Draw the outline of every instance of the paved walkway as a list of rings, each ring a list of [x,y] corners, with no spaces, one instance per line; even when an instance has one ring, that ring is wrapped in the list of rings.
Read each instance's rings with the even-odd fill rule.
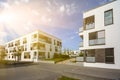
[[[59,64],[66,65],[75,66],[75,68],[71,70],[67,70],[63,71],[66,72],[70,74],[71,72],[71,74],[75,74],[82,75],[83,78],[83,76],[96,77],[103,78],[103,80],[105,79],[116,80],[120,80],[120,70],[110,69],[101,68],[89,67],[83,67],[83,63],[82,62],[76,63],[74,63],[70,62],[76,60],[74,58],[72,59],[66,60],[62,62],[58,63]]]
[[[120,70],[110,69],[99,68],[87,67],[78,66],[70,65],[63,64],[59,64],[53,65],[55,64],[49,64],[49,68],[47,68],[51,71],[55,71],[54,70],[58,72],[60,72],[65,75],[69,76],[73,76],[74,78],[78,78],[84,80],[88,80],[86,79],[91,80],[120,80]],[[41,66],[42,69],[42,64],[40,64]],[[47,67],[47,64],[46,65]]]
[[[81,80],[120,80],[120,70],[107,69],[97,68],[83,67],[63,64],[53,64],[43,63],[39,63],[36,65],[27,66],[19,67],[14,67],[10,68],[0,69],[0,80],[57,80],[57,78],[63,75],[66,76],[80,79]]]

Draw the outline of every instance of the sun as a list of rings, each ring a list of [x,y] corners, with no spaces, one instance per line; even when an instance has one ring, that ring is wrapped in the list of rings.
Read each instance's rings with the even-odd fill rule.
[[[8,24],[6,23],[11,23],[16,21],[17,17],[17,15],[15,13],[11,12],[5,12],[1,14],[0,15],[0,22],[4,23]]]

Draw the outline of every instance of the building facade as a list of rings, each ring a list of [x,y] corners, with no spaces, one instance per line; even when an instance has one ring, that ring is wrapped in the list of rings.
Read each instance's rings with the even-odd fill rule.
[[[79,48],[84,54],[84,66],[94,67],[107,68],[116,69],[120,69],[120,36],[119,38],[120,30],[120,0],[113,0],[113,1],[88,11],[84,12],[83,17],[84,20],[83,27],[80,28],[80,30],[79,34],[82,40],[83,40],[80,44],[80,48]]]
[[[55,54],[60,54],[61,52],[62,44],[61,39],[57,38],[56,37],[51,35],[39,30],[40,31],[36,31],[27,35],[21,37],[13,40],[9,42],[6,43],[6,47],[5,47],[7,55],[6,59],[8,60],[12,60],[27,61],[31,61],[38,62],[39,60],[53,58],[54,54],[57,53]]]

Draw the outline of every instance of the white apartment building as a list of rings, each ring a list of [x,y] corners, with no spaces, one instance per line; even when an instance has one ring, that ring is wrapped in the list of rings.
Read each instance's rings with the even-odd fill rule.
[[[107,68],[116,69],[120,69],[120,0],[114,0],[108,3],[98,7],[85,12],[84,11],[83,18],[84,20],[83,27],[80,28],[80,30],[79,34],[83,41],[80,44],[80,48],[79,48],[84,54],[84,66],[94,67]]]
[[[6,43],[6,47],[5,47],[7,55],[6,59],[8,60],[12,60],[27,61],[31,61],[38,62],[40,60],[44,59],[53,58],[53,57],[55,53],[57,54],[61,53],[62,44],[61,39],[58,38],[42,31],[38,30],[39,31],[36,31],[27,35],[21,37],[13,40],[9,42]]]

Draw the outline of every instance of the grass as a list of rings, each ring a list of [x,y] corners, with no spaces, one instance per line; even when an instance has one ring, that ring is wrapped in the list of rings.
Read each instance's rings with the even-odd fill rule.
[[[0,60],[0,65],[10,65],[23,64],[30,64],[34,62],[24,62],[12,61],[6,60],[2,60],[1,62]]]
[[[15,67],[19,67],[26,66],[33,65],[33,62],[19,62],[13,61],[4,60],[0,61],[0,69],[3,68],[8,68]]]
[[[78,79],[71,78],[69,77],[63,76],[57,79],[60,80],[80,80]]]

